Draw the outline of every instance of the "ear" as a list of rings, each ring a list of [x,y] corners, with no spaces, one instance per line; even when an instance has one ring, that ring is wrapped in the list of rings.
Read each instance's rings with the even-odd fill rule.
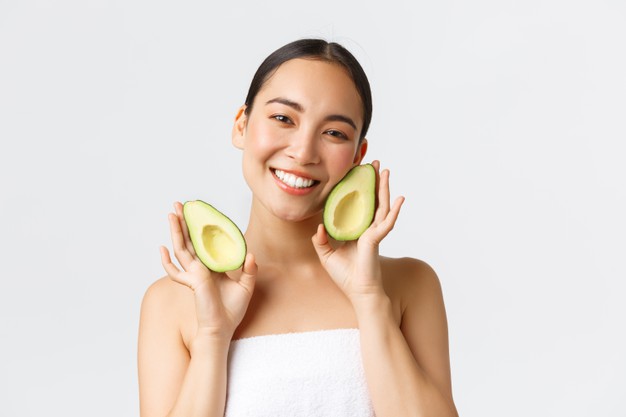
[[[357,150],[355,155],[354,162],[355,165],[359,165],[363,159],[367,151],[368,145],[367,139],[363,138],[360,143]]]
[[[236,116],[232,131],[232,141],[233,145],[239,149],[243,149],[243,143],[245,131],[247,123],[246,105],[242,105],[239,109]]]

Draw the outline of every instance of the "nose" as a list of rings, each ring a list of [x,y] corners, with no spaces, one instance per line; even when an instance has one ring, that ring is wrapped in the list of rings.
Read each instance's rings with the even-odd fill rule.
[[[286,151],[287,155],[299,165],[305,165],[320,163],[320,158],[318,146],[320,142],[319,139],[313,130],[301,129],[292,136]]]

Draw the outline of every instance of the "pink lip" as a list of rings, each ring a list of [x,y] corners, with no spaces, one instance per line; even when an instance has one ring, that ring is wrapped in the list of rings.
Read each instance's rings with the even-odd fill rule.
[[[276,169],[272,169],[271,172],[274,179],[279,188],[289,194],[299,196],[306,195],[312,192],[316,187],[320,182],[314,179],[315,183],[310,187],[306,188],[297,188],[291,187],[280,180],[276,175],[274,171]],[[293,175],[307,179],[313,179],[306,174],[296,171],[279,169],[284,172],[293,174]]]

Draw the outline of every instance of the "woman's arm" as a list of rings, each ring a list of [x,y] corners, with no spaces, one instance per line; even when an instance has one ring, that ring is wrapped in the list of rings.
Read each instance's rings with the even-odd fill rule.
[[[380,417],[391,416],[458,416],[452,397],[446,315],[438,278],[429,266],[416,260],[402,260],[403,267],[393,273],[402,273],[402,277],[393,277],[402,281],[402,294],[406,300],[400,328],[393,316],[390,299],[384,293],[370,294],[352,299],[361,333],[361,347],[365,372],[376,415]]]
[[[385,291],[382,267],[378,249],[380,243],[394,227],[404,199],[400,196],[391,206],[389,191],[389,170],[380,172],[378,192],[378,205],[372,224],[356,241],[344,243],[335,249],[329,243],[327,235],[322,224],[312,239],[315,248],[322,264],[331,277],[350,299],[355,310],[361,334],[361,346],[365,371],[376,415],[380,417],[426,416],[431,417],[441,416],[452,417],[458,416],[450,392],[450,384],[446,319],[438,279],[431,270],[406,264],[392,271],[386,271],[387,278],[396,277],[401,274],[404,281],[400,293],[408,294],[400,328],[394,318],[390,299]],[[380,163],[373,160],[372,165],[379,171]]]
[[[184,287],[165,278],[152,285],[147,291],[142,304],[139,332],[138,355],[138,362],[140,397],[140,416],[145,417],[188,416],[223,416],[225,400],[226,380],[226,360],[228,352],[229,341],[197,335],[188,350],[182,337],[180,322],[181,313],[188,309],[183,302],[191,298]]]
[[[159,281],[147,291],[142,304],[139,336],[138,357],[141,417],[183,416],[188,417],[224,416],[227,380],[226,373],[228,352],[233,333],[243,318],[253,292],[257,268],[252,254],[247,255],[241,273],[229,275],[210,271],[201,263],[194,252],[182,214],[182,204],[175,204],[176,214],[169,215],[173,249],[180,267],[174,265],[166,248],[161,249],[162,265],[170,277]],[[183,323],[196,323],[196,330],[187,342],[182,338]]]

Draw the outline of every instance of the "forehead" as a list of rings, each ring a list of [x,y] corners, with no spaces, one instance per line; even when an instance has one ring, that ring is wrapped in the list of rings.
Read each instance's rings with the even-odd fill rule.
[[[287,61],[279,66],[264,84],[257,96],[258,104],[263,104],[268,100],[278,97],[287,98],[300,104],[306,109],[326,110],[335,112],[340,111],[344,113],[349,112],[360,121],[362,120],[363,106],[360,96],[353,81],[348,72],[343,66],[335,63],[320,60],[299,58]]]

